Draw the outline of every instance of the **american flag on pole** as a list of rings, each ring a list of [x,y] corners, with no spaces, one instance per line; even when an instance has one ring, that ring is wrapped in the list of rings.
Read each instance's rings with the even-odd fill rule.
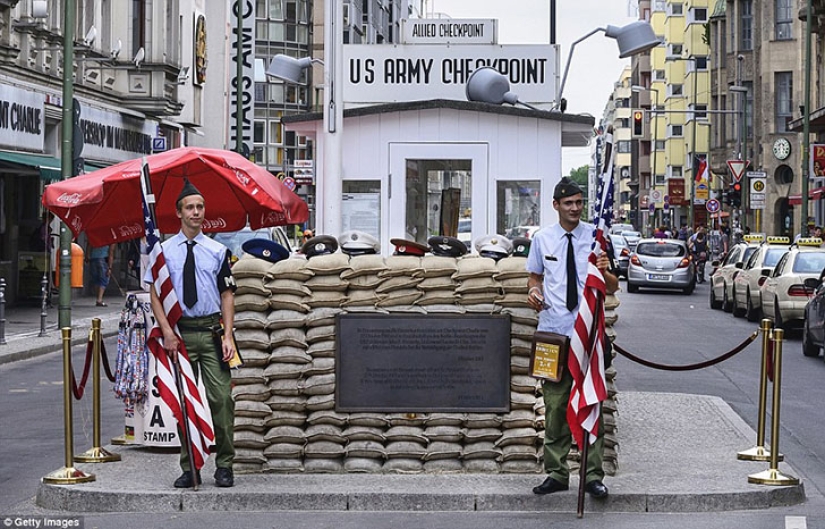
[[[604,302],[606,291],[604,276],[596,265],[597,258],[608,249],[606,238],[613,216],[613,177],[614,151],[611,128],[605,136],[604,168],[598,180],[596,196],[594,242],[589,258],[583,296],[575,322],[567,364],[573,380],[567,412],[567,422],[578,447],[583,447],[585,430],[590,433],[589,443],[595,442],[599,429],[600,403],[607,398],[604,361],[605,331]]]
[[[187,353],[181,339],[178,359],[184,388],[185,398],[181,399],[178,393],[173,365],[162,344],[163,334],[156,322],[147,339],[147,345],[157,361],[158,387],[162,399],[171,410],[176,418],[181,429],[184,430],[184,414],[181,408],[181,402],[185,401],[187,423],[185,429],[187,439],[191,445],[192,463],[196,470],[200,470],[207,460],[210,449],[215,443],[215,438],[210,411],[202,382],[196,379]],[[142,199],[147,246],[153,285],[162,303],[167,319],[177,335],[180,336],[177,324],[182,314],[181,306],[174,290],[160,242],[153,215],[149,206],[150,200],[146,187],[142,186]],[[148,183],[148,165],[144,162],[143,177]]]

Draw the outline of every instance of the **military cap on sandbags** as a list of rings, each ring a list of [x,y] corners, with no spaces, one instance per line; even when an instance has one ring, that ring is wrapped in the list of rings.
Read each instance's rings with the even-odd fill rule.
[[[184,183],[183,187],[176,200],[176,204],[180,202],[184,198],[193,195],[202,195],[200,191],[186,178],[184,178]]]
[[[512,256],[527,257],[529,254],[531,243],[531,239],[524,237],[517,237],[512,240],[513,249]]]
[[[486,235],[476,240],[475,245],[476,251],[483,257],[492,258],[496,260],[506,257],[512,252],[512,244],[510,240],[503,236],[499,235]]]
[[[433,255],[451,257],[460,257],[464,255],[469,251],[465,243],[454,237],[444,236],[433,236],[428,239],[428,244],[430,245]]]
[[[394,255],[406,255],[423,256],[430,251],[430,247],[411,240],[397,238],[393,238],[389,242],[396,247],[395,248]]]
[[[334,237],[327,235],[318,235],[307,240],[301,247],[301,252],[308,258],[319,255],[335,253],[338,248],[338,243]]]
[[[274,263],[278,262],[289,257],[290,251],[286,248],[276,242],[262,238],[254,238],[246,241],[242,244],[243,251],[255,257]]]
[[[577,194],[583,194],[583,191],[579,185],[568,177],[563,177],[559,183],[555,186],[554,190],[553,199],[558,200],[562,198],[573,196]]]
[[[365,232],[354,230],[350,230],[343,233],[338,240],[342,252],[351,256],[370,254],[376,254],[380,249],[379,241],[373,236]]]

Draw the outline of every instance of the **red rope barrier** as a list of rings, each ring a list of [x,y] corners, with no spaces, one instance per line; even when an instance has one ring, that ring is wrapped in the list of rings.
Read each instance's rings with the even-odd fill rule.
[[[93,343],[91,340],[87,342],[87,346],[85,362],[83,373],[80,384],[78,386],[73,369],[71,366],[71,356],[69,356],[69,362],[70,364],[72,392],[76,400],[81,400],[84,394],[90,371],[93,347]]]
[[[116,381],[115,376],[112,371],[110,366],[105,347],[105,345],[101,339],[101,358],[104,369],[108,380],[113,383]]]

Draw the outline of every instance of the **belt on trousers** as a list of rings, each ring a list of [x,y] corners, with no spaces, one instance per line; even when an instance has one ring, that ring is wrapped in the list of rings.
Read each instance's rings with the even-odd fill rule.
[[[178,323],[178,327],[183,330],[192,330],[211,331],[213,326],[220,324],[220,313],[216,313],[211,315],[199,317],[181,317]]]

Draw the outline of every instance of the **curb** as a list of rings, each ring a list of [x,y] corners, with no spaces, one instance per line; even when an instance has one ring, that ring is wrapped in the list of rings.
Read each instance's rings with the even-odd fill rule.
[[[52,353],[62,351],[62,338],[58,327],[52,326],[47,329],[47,336],[39,337],[39,331],[15,335],[4,345],[0,345],[0,365],[30,359]],[[70,343],[74,346],[85,344],[88,340],[88,335],[91,328],[92,319],[86,319],[76,322],[72,327],[72,335]],[[101,335],[105,338],[117,335],[119,318],[102,319]],[[5,353],[4,349],[16,349]]]

